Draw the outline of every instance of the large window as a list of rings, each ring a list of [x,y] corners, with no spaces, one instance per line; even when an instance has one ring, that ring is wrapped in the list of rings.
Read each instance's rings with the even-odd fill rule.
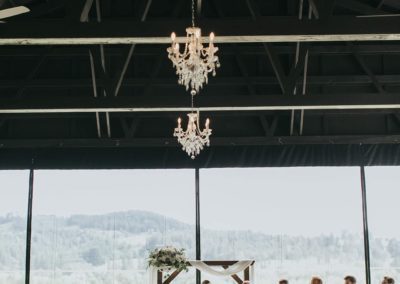
[[[308,283],[311,276],[319,276],[327,283],[342,283],[344,275],[354,275],[360,284],[365,282],[365,271],[363,241],[360,178],[358,167],[307,168],[200,169],[201,239],[202,260],[224,260],[255,259],[256,283],[275,283],[282,278],[288,278],[291,284]],[[185,248],[189,258],[195,258],[195,170],[109,170],[43,171],[38,169],[35,173],[33,208],[31,284],[62,283],[146,283],[148,277],[146,260],[150,250],[167,245]],[[400,231],[397,224],[400,213],[399,199],[400,167],[366,167],[367,203],[369,223],[372,283],[380,283],[384,276],[400,278]],[[19,284],[24,282],[29,171],[0,171],[0,284]],[[193,283],[195,276],[194,271],[180,275],[174,282],[178,284]],[[203,274],[203,279],[209,279],[216,283],[236,283],[229,279],[219,279]]]
[[[255,259],[256,283],[276,283],[281,278],[287,278],[292,283],[308,283],[313,274],[319,276],[328,283],[341,283],[345,275],[355,275],[360,283],[365,282],[362,225],[362,213],[359,168],[345,168],[267,168],[235,169],[209,169],[200,171],[201,192],[202,258],[212,260]],[[204,274],[203,279],[212,277]],[[227,279],[225,283],[234,283]],[[218,283],[224,283],[221,279]]]
[[[108,171],[35,171],[35,185],[32,248],[32,283],[38,284],[55,283],[147,283],[146,258],[152,248],[168,245],[186,248],[188,256],[193,258],[195,249],[195,209],[194,170],[137,170],[123,171],[112,170]],[[176,283],[183,283],[188,278],[194,279],[194,273],[181,276]]]
[[[28,198],[29,171],[0,171],[0,284],[19,284],[24,282],[26,246],[26,222]]]
[[[400,199],[400,167],[367,167],[366,172],[367,198],[370,240],[371,273],[372,279],[372,283],[381,283],[383,276],[389,276],[399,280],[400,274],[400,231],[399,227],[400,211],[399,201]]]

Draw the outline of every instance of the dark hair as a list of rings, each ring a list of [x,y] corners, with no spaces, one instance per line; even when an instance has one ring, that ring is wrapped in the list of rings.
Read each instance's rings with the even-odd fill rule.
[[[209,284],[212,283],[208,280],[205,280],[201,283],[204,284]]]
[[[393,278],[385,276],[384,279],[388,284],[394,284],[395,282],[395,280]]]
[[[312,277],[311,282],[311,284],[312,284],[316,281],[320,284],[322,284],[323,283],[321,278],[317,277]]]
[[[280,279],[282,280],[279,280],[279,284],[288,284],[288,280],[284,279]]]
[[[356,278],[353,276],[348,275],[348,276],[345,277],[344,280],[349,281],[352,283],[356,283]]]

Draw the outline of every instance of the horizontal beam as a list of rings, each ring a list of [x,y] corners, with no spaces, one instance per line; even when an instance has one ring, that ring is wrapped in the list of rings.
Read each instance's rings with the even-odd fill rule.
[[[373,115],[380,116],[398,114],[398,110],[394,109],[375,109],[371,110],[355,109],[357,110],[349,109],[342,110],[311,110],[307,111],[307,117],[320,116],[329,117],[331,120],[339,117],[348,116],[364,117]],[[24,121],[28,120],[31,121],[39,120],[40,124],[44,119],[50,120],[59,119],[64,120],[79,119],[83,120],[87,119],[92,120],[93,116],[89,113],[78,113],[64,113],[60,114],[56,113],[47,113],[37,114],[33,113],[29,114],[23,113],[17,113],[2,115],[0,118],[7,121],[19,120]],[[229,112],[216,112],[212,113],[213,117],[223,118],[242,117],[252,117],[259,118],[259,116],[290,117],[290,113],[285,111],[279,112],[271,110],[272,111],[251,111]],[[177,116],[182,114],[178,112],[166,112],[162,113],[158,112],[144,112],[134,113],[125,112],[121,113],[116,113],[112,118],[136,119],[159,118],[175,120]],[[201,115],[206,115],[206,113]]]
[[[37,46],[29,48],[10,46],[3,46],[0,50],[0,57],[18,57],[24,60],[25,57],[34,57],[40,54],[42,54],[46,47]],[[364,45],[359,43],[357,46],[357,51],[361,54],[396,54],[400,53],[400,44],[387,42],[379,45],[368,44]],[[308,50],[310,54],[314,55],[337,54],[353,54],[353,48],[346,45],[332,45],[332,42],[325,45],[309,46]],[[73,46],[60,46],[58,47],[53,47],[53,51],[45,56],[51,58],[72,57],[82,57],[87,58],[87,47]],[[263,46],[249,45],[235,45],[236,50],[229,44],[221,46],[225,58],[226,55],[235,55],[237,51],[245,55],[265,55],[265,50]],[[160,48],[157,46],[151,46],[149,45],[145,47],[135,49],[133,56],[157,56],[160,52]],[[275,45],[274,47],[276,54],[294,54],[295,50],[292,45],[289,44],[284,46],[280,45]],[[124,47],[114,46],[111,48],[107,49],[107,57],[123,57],[124,53],[123,54]]]
[[[400,40],[400,17],[359,18],[346,16],[347,17],[332,17],[322,20],[301,21],[294,17],[261,17],[254,21],[249,19],[221,20],[203,20],[201,26],[204,35],[208,34],[212,31],[216,33],[216,43],[285,42],[349,41],[367,41]],[[169,34],[173,31],[183,35],[188,22],[180,20],[150,21],[143,22],[133,21],[105,21],[100,23],[92,22],[82,23],[54,20],[39,20],[27,22],[13,22],[2,24],[0,28],[0,45],[61,45],[102,44],[170,44]],[[182,41],[186,38],[182,37],[177,40]]]
[[[60,79],[51,78],[47,79],[33,79],[27,83],[25,79],[0,80],[0,89],[5,88],[19,88],[24,84],[29,88],[51,89],[54,88],[74,88],[91,87],[91,83],[90,78],[82,79]],[[370,84],[372,81],[370,76],[364,75],[331,75],[329,76],[308,76],[307,81],[307,85],[358,85]],[[249,84],[254,85],[276,85],[278,82],[275,76],[250,76],[246,78],[242,77],[218,77],[218,79],[214,81],[207,87],[233,85],[245,85]],[[161,78],[138,77],[134,78],[124,78],[123,86],[128,87],[141,86],[150,84],[156,86],[177,86],[177,78]],[[375,75],[376,79],[382,84],[393,84],[400,85],[400,75]],[[96,85],[103,86],[103,82],[99,81]],[[302,83],[302,78],[300,78],[298,83]]]
[[[211,146],[257,146],[280,145],[296,145],[325,144],[331,145],[352,144],[396,144],[400,143],[400,135],[346,135],[340,136],[292,136],[258,137],[211,137]],[[127,148],[140,147],[144,148],[151,147],[179,147],[175,138],[146,138],[118,139],[109,138],[105,139],[16,139],[0,139],[0,149],[12,149],[33,148],[37,149],[44,148]]]
[[[201,111],[215,112],[226,111],[257,111],[280,110],[323,110],[330,109],[334,110],[341,109],[400,109],[400,94],[331,94],[296,96],[272,95],[236,95],[214,96],[203,96],[200,94],[196,99],[196,107]],[[13,113],[82,113],[105,112],[187,112],[191,110],[188,106],[188,95],[172,96],[167,94],[163,96],[125,96],[109,98],[78,97],[48,98],[35,99],[31,98],[17,99],[4,99],[0,100],[0,113],[6,114]]]

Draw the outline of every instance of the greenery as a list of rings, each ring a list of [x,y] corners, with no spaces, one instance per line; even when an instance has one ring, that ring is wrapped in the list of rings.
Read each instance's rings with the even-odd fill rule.
[[[148,262],[149,266],[163,269],[167,269],[169,271],[170,268],[181,271],[188,271],[188,266],[187,259],[185,255],[185,249],[179,249],[169,246],[161,248],[157,248],[150,252]]]

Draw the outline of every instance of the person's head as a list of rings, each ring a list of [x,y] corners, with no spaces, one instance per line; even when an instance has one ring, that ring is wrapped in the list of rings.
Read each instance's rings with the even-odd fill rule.
[[[280,279],[282,280],[279,280],[279,284],[288,284],[288,280],[284,279]]]
[[[201,283],[204,284],[210,284],[212,283],[208,280],[205,280]]]
[[[395,282],[393,278],[385,276],[382,282],[382,284],[395,284]]]
[[[314,277],[312,278],[310,283],[313,284],[323,284],[322,279],[318,277]]]
[[[347,276],[344,278],[345,282],[345,284],[356,284],[356,278],[353,276],[347,275],[349,276]]]

